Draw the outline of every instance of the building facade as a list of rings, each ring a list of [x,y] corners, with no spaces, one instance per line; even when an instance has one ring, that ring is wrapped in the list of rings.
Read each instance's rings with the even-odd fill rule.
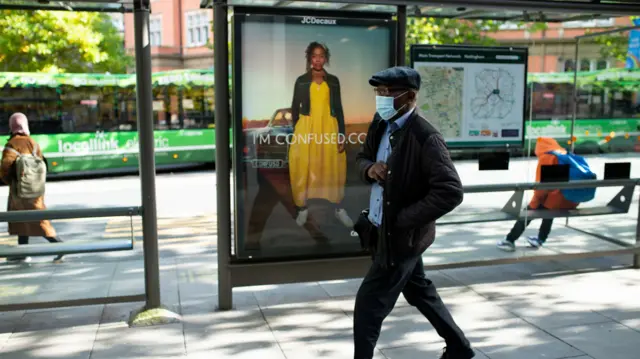
[[[519,46],[525,46],[529,48],[529,55],[528,72],[573,72],[575,68],[575,37],[591,32],[592,33],[606,31],[617,27],[632,26],[631,18],[606,18],[597,20],[575,21],[560,23],[549,23],[547,30],[531,33],[519,28],[517,24],[504,24],[499,32],[490,35],[502,45]],[[624,66],[624,63],[612,58],[604,58],[601,54],[602,46],[591,40],[585,40],[580,44],[579,59],[579,71],[591,71]],[[621,34],[628,36],[628,32]]]
[[[213,13],[211,9],[200,9],[200,0],[151,0],[150,31],[150,36],[152,59],[152,71],[156,72],[177,69],[204,69],[213,67],[213,57],[212,42],[213,36],[212,27]],[[134,27],[133,14],[126,14],[124,18],[125,47],[133,53],[134,45]]]
[[[213,64],[213,54],[212,45],[213,33],[212,29],[213,11],[209,9],[200,9],[200,0],[151,0],[150,35],[153,72],[177,69],[198,69],[211,68]],[[498,32],[489,34],[502,45],[529,47],[529,72],[556,72],[573,71],[574,67],[575,37],[584,34],[588,31],[597,32],[623,26],[632,26],[632,21],[628,18],[604,18],[601,19],[560,23],[550,23],[547,30],[530,33],[516,24],[506,23]],[[581,45],[579,67],[581,71],[596,70],[624,66],[616,60],[601,57],[601,46],[588,41]],[[133,14],[125,14],[124,19],[125,47],[132,52],[134,47]]]

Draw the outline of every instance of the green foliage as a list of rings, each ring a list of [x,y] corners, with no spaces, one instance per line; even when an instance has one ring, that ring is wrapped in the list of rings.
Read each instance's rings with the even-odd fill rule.
[[[133,65],[133,58],[126,55],[122,36],[113,25],[109,16],[104,14],[80,12],[44,11],[10,10],[0,10],[0,27],[2,31],[0,38],[0,71],[92,73],[96,72],[125,73],[128,66]]]
[[[407,51],[412,44],[461,44],[484,45],[494,45],[498,42],[485,34],[497,31],[500,23],[495,21],[461,21],[453,19],[414,17],[407,18]]]
[[[489,20],[485,21],[465,21],[453,19],[420,17],[409,17],[407,20],[406,45],[406,63],[409,64],[409,50],[411,45],[416,44],[446,44],[457,45],[462,44],[471,45],[494,46],[498,44],[496,40],[487,35],[496,32],[499,28],[501,22]]]
[[[599,52],[602,59],[613,59],[624,62],[626,59],[628,50],[629,32],[625,31],[601,36],[597,36],[591,39],[592,42],[600,46]],[[638,16],[629,17],[632,21],[638,18]],[[587,30],[587,33],[593,33],[598,31]]]
[[[595,37],[589,40],[600,46],[599,53],[601,59],[614,59],[620,61],[625,61],[627,54],[628,42],[629,40],[628,33],[617,33]]]
[[[228,62],[231,64],[233,60],[233,49],[231,41],[228,41],[227,46],[228,44]],[[210,49],[213,50],[214,48],[214,43],[210,40],[212,39],[208,39],[206,44],[205,46]],[[210,21],[211,29],[214,26],[213,21]]]

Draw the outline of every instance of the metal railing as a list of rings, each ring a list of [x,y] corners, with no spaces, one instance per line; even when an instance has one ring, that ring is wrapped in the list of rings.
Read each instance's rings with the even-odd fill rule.
[[[28,222],[44,220],[76,219],[87,218],[126,217],[142,215],[142,207],[136,206],[132,207],[112,207],[98,208],[76,209],[42,210],[26,210],[3,212],[0,213],[0,223],[7,222]]]
[[[371,261],[370,256],[365,254],[339,258],[322,258],[306,260],[289,260],[285,258],[280,261],[232,263],[229,256],[219,252],[218,265],[225,273],[226,281],[218,284],[219,308],[228,309],[232,308],[232,288],[237,287],[259,285],[266,285],[343,279],[361,277],[365,275]],[[519,214],[522,203],[522,195],[526,190],[547,189],[595,188],[604,187],[624,187],[609,204],[618,201],[620,196],[627,195],[624,213],[628,212],[631,200],[630,194],[640,182],[640,179],[617,179],[613,180],[597,180],[543,183],[514,183],[464,186],[464,193],[485,193],[515,191],[515,193],[502,211],[515,213],[513,219]],[[505,257],[438,264],[425,264],[426,270],[487,266],[525,262],[577,259],[629,254],[634,254],[633,268],[640,268],[640,222],[637,221],[635,240],[635,244],[627,243],[623,245],[621,241],[609,241],[623,248],[547,255]],[[582,232],[606,240],[603,236],[581,231]],[[513,198],[519,198],[514,205]],[[611,214],[621,214],[620,210]],[[228,237],[224,239],[229,242],[232,240]]]
[[[640,184],[640,178],[636,179],[586,180],[579,180],[567,182],[529,183],[516,183],[494,184],[472,185],[464,186],[464,193],[508,192],[513,191],[539,190],[560,189],[592,188],[609,187],[614,187],[634,185]]]
[[[0,222],[28,222],[46,220],[75,219],[119,217],[126,217],[141,216],[143,213],[143,208],[139,206],[129,206],[127,207],[111,207],[79,209],[39,210],[25,210],[4,212],[0,213]],[[0,312],[18,310],[51,308],[83,305],[104,304],[108,304],[147,300],[147,293],[140,294],[76,299],[45,302],[33,302],[9,304],[0,305]],[[82,248],[70,251],[68,250],[64,253],[71,253],[90,252],[94,250],[100,252],[109,251],[109,246],[97,244],[94,248],[86,243],[78,244]],[[131,241],[134,241],[133,226],[133,222],[131,222]]]

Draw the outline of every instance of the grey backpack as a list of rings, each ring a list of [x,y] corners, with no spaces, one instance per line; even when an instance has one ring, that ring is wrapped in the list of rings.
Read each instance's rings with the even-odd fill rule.
[[[15,191],[18,198],[29,199],[37,198],[44,195],[45,191],[45,187],[47,170],[45,161],[37,156],[38,146],[36,143],[32,154],[23,154],[10,147],[5,147],[5,149],[14,152],[17,156],[15,163],[16,172]]]

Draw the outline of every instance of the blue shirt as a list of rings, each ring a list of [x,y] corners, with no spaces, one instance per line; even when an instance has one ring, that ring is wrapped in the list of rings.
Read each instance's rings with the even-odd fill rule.
[[[380,142],[377,153],[376,162],[386,162],[392,150],[390,142],[390,138],[393,133],[404,126],[405,123],[414,110],[412,109],[387,126]],[[382,220],[383,208],[383,187],[376,182],[372,186],[370,198],[368,219],[376,226],[380,226]]]

